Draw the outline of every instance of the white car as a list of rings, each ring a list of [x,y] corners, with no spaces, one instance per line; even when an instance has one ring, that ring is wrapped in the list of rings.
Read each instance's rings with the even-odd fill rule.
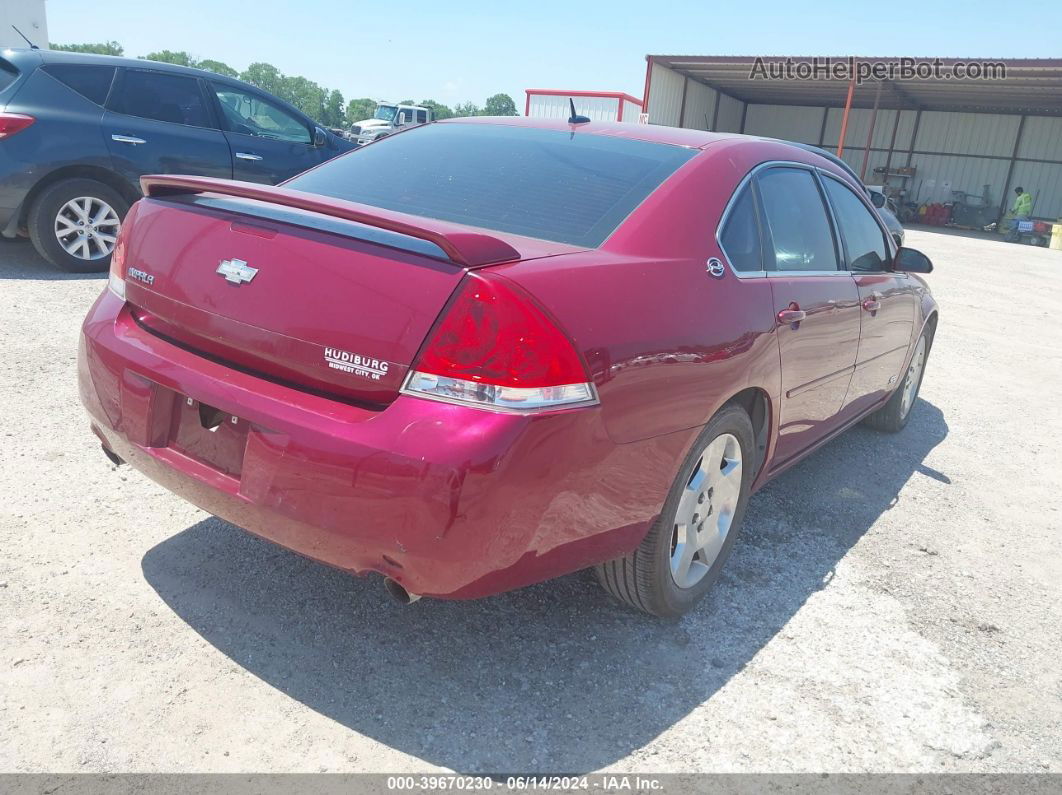
[[[892,203],[888,198],[881,186],[865,186],[872,203],[898,246],[903,246],[905,231],[901,223],[896,216]]]

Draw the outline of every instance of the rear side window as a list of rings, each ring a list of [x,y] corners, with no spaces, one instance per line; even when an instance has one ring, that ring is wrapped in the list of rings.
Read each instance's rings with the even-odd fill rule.
[[[500,231],[588,247],[598,247],[645,198],[697,152],[680,147],[585,133],[478,124],[443,123],[414,128],[333,160],[285,183],[287,187],[403,212]]]
[[[739,272],[752,272],[765,270],[762,261],[761,241],[756,203],[752,185],[748,184],[744,188],[728,214],[720,239],[724,251],[733,268]]]
[[[50,64],[43,68],[47,73],[78,93],[96,104],[104,105],[115,73],[115,67],[74,64]]]
[[[20,73],[14,65],[0,57],[0,91],[2,91],[11,85],[18,77]]]
[[[758,177],[759,189],[774,254],[774,267],[779,271],[831,271],[839,269],[835,243],[820,191],[813,175],[808,170],[789,168],[771,168]]]
[[[125,70],[118,97],[112,103],[114,111],[124,114],[191,126],[204,127],[213,126],[204,105],[202,92],[196,79],[188,77],[141,70]]]
[[[421,110],[416,110],[416,119],[417,123],[427,123],[427,111]]]
[[[868,208],[853,192],[838,181],[831,178],[824,178],[824,183],[840,229],[847,253],[848,267],[851,271],[872,272],[885,270],[888,254],[882,230]]]

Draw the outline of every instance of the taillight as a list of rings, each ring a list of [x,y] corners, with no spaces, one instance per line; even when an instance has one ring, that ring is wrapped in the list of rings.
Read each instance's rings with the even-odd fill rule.
[[[571,341],[531,296],[511,281],[496,276],[472,274],[465,279],[455,300],[437,323],[401,390],[408,394],[502,410],[537,410],[597,403],[597,396],[584,364]]]
[[[111,256],[108,284],[108,288],[117,296],[124,301],[126,297],[125,267],[127,243],[136,211],[136,204],[127,214],[120,226]]]
[[[6,113],[0,112],[0,139],[4,139],[24,130],[36,121],[35,117],[27,115],[14,113]]]

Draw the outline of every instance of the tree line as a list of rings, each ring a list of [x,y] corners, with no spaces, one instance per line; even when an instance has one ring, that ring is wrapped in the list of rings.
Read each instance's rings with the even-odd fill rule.
[[[138,57],[148,60],[198,68],[241,80],[256,86],[288,102],[325,127],[342,128],[372,116],[376,107],[376,100],[368,98],[346,100],[340,91],[324,87],[313,81],[301,76],[283,74],[274,65],[264,62],[254,62],[241,72],[221,61],[195,58],[185,51],[162,50]],[[514,101],[508,94],[501,93],[489,96],[481,107],[470,101],[450,107],[429,98],[417,103],[412,100],[402,100],[401,104],[414,104],[431,108],[436,119],[482,115],[514,116],[518,114]],[[124,48],[117,40],[98,43],[74,44],[49,44],[52,50],[120,56],[124,55]]]

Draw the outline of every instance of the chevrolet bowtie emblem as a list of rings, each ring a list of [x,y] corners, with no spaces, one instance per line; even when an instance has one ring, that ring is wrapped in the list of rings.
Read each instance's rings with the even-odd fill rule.
[[[245,261],[237,259],[221,260],[216,272],[224,277],[227,282],[237,285],[251,281],[257,273],[257,269],[249,267]]]

